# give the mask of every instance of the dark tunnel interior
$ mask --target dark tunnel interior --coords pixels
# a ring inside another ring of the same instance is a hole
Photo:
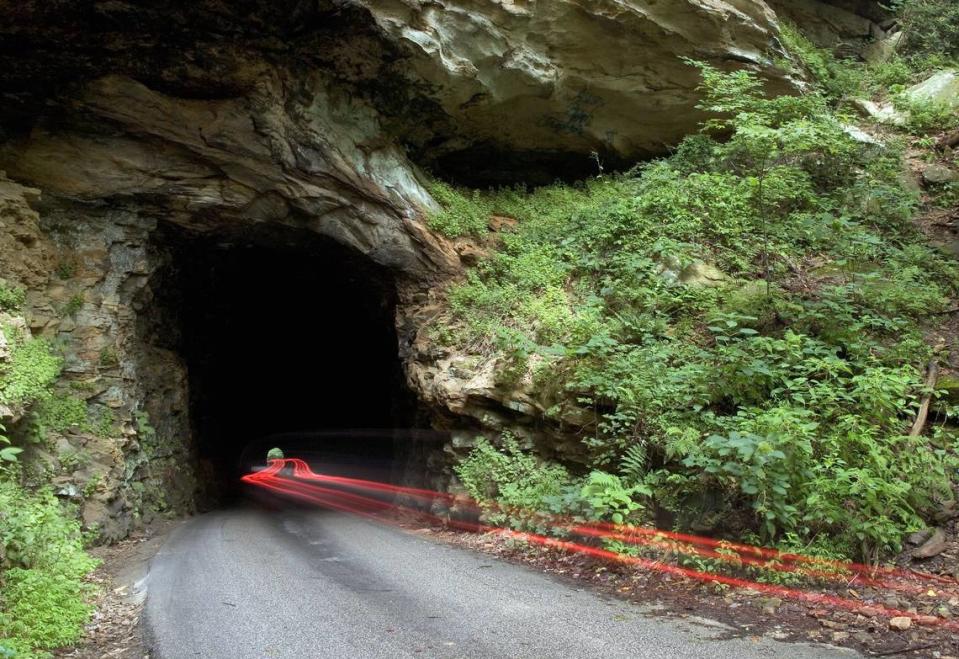
[[[392,274],[353,249],[314,233],[272,226],[262,232],[248,230],[231,235],[200,236],[167,230],[164,241],[172,257],[163,281],[164,305],[177,324],[179,351],[188,366],[192,430],[198,459],[215,476],[217,497],[229,499],[239,491],[239,475],[264,463],[267,450],[275,445],[288,454],[327,464],[330,469],[387,479],[397,457],[396,429],[409,427],[415,417],[415,401],[405,387],[400,366],[395,325],[396,289]]]

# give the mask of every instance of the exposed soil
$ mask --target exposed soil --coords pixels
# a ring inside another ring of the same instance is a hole
[[[149,562],[169,533],[183,520],[161,520],[113,545],[98,547],[90,552],[103,563],[89,576],[89,581],[97,586],[98,594],[94,600],[95,610],[82,641],[75,647],[61,649],[53,654],[57,657],[75,659],[143,659],[152,656],[144,641],[141,624],[141,615],[145,594],[137,583],[146,575]]]
[[[853,648],[868,656],[900,656],[942,658],[959,657],[959,638],[954,631],[937,626],[912,624],[909,629],[902,631],[892,629],[887,618],[874,607],[888,605],[911,608],[921,613],[928,606],[921,596],[908,599],[898,593],[894,604],[887,595],[850,583],[841,594],[845,597],[861,600],[864,606],[856,613],[830,609],[798,601],[786,601],[747,589],[735,589],[636,568],[554,549],[525,544],[493,534],[476,535],[440,529],[420,528],[415,532],[446,543],[493,555],[498,558],[531,566],[581,585],[596,588],[612,596],[647,605],[660,605],[662,614],[679,618],[711,618],[728,625],[744,636],[768,636],[780,640],[824,643]],[[959,598],[946,604],[952,615],[959,614]]]

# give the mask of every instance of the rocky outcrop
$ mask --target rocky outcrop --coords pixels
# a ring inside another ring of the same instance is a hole
[[[85,520],[109,538],[122,536],[138,519],[161,510],[188,510],[200,469],[194,456],[186,365],[176,346],[175,312],[160,313],[161,273],[172,257],[161,236],[168,227],[182,227],[184,239],[206,233],[225,243],[282,226],[329,236],[384,267],[399,289],[398,338],[408,380],[439,428],[466,429],[446,450],[467,447],[470,433],[507,428],[529,442],[548,432],[556,452],[570,458],[582,447],[570,430],[589,424],[580,410],[560,410],[527,394],[528,372],[503,382],[504,364],[434,350],[425,330],[443,286],[481,253],[428,231],[424,217],[436,207],[424,169],[460,182],[485,185],[575,178],[665,152],[700,123],[697,71],[683,57],[761,74],[771,92],[792,92],[796,85],[774,62],[783,56],[776,15],[763,0],[376,0],[254,0],[139,3],[125,0],[24,1],[0,5],[0,78],[5,100],[0,111],[0,232],[0,276],[27,289],[26,313],[31,331],[62,344],[67,364],[60,393],[81,399],[94,423],[61,431],[38,462],[48,465],[64,495],[82,500]],[[443,458],[430,455],[430,470]]]
[[[696,110],[698,73],[681,58],[704,60],[722,67],[748,68],[764,75],[775,92],[794,88],[773,61],[782,56],[775,13],[761,0],[683,0],[669,3],[611,0],[447,0],[427,3],[419,0],[220,3],[210,0],[188,3],[77,2],[55,11],[35,0],[0,7],[0,36],[17,46],[17,57],[0,51],[0,81],[16,101],[6,109],[10,125],[23,125],[52,98],[81,97],[79,108],[119,122],[118,131],[128,138],[139,128],[153,140],[170,138],[215,167],[220,159],[212,151],[233,150],[243,140],[246,165],[268,155],[272,167],[325,177],[334,185],[326,205],[338,204],[340,218],[357,200],[372,208],[377,223],[385,205],[395,202],[400,214],[430,204],[400,156],[404,145],[416,163],[468,181],[508,183],[596,173],[593,151],[609,166],[663,153],[703,119]],[[314,213],[318,202],[292,200],[273,184],[271,203]],[[183,121],[178,135],[157,135],[157,119],[170,108],[170,122]],[[319,185],[314,177],[286,183],[308,196]],[[246,200],[248,180],[233,181],[225,192]],[[114,78],[89,85],[107,75],[132,78],[144,86],[139,90]],[[143,102],[144,118],[123,107]],[[191,102],[158,101],[157,92]]]
[[[9,148],[6,163],[12,175],[41,187],[49,194],[85,201],[106,200],[129,206],[133,203],[164,215],[165,220],[201,230],[213,228],[229,230],[237,225],[270,222],[302,226],[356,248],[378,262],[415,277],[451,270],[454,256],[444,242],[423,229],[418,217],[435,205],[396,145],[384,140],[377,120],[371,109],[330,88],[320,76],[293,81],[267,69],[247,98],[199,101],[166,96],[126,77],[110,76],[89,83],[72,102],[70,110],[88,121],[96,117],[111,131],[64,131],[48,124],[36,127],[21,143]]]
[[[882,25],[888,26],[889,11],[881,3],[868,0],[768,0],[771,6],[780,18],[802,27],[804,34],[821,47],[840,49],[841,54],[853,54],[859,52],[870,42],[884,38],[887,34]]]
[[[667,3],[609,0],[445,0],[436,4],[406,0],[362,1],[381,30],[403,55],[402,76],[424,89],[426,98],[443,112],[432,124],[403,126],[401,135],[421,161],[466,180],[509,184],[526,177],[516,169],[523,166],[570,174],[597,173],[589,157],[592,151],[615,164],[659,154],[691,131],[702,117],[694,110],[698,72],[682,60],[691,57],[723,66],[746,67],[765,74],[778,91],[790,88],[772,62],[778,54],[776,17],[762,1],[685,0]]]

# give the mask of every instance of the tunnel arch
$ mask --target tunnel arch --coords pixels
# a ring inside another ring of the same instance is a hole
[[[397,274],[354,249],[312,231],[273,224],[202,233],[162,224],[153,236],[156,249],[164,252],[163,265],[154,275],[150,286],[153,298],[145,315],[152,340],[179,354],[187,372],[190,427],[207,505],[237,493],[239,475],[264,459],[268,446],[276,444],[320,458],[351,459],[378,465],[381,476],[401,461],[403,446],[394,429],[414,426],[418,415],[416,400],[405,384],[396,329]]]

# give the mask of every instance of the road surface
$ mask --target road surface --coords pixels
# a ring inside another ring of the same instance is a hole
[[[658,617],[649,610],[582,589],[551,576],[340,513],[314,509],[269,510],[250,506],[201,515],[176,528],[152,561],[147,579],[145,614],[147,641],[158,659],[203,658],[290,658],[561,657],[565,658],[662,657],[771,657],[814,658],[855,656],[849,651],[820,646],[786,644],[770,639],[730,638],[729,629],[720,625]]]

